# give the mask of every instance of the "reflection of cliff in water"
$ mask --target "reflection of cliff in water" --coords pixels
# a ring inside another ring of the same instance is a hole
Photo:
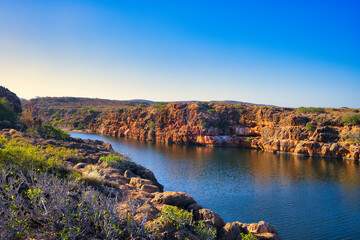
[[[308,157],[284,153],[276,154],[259,150],[232,148],[219,148],[192,146],[154,142],[140,141],[135,139],[123,138],[111,138],[117,141],[121,141],[121,143],[126,144],[143,151],[144,147],[156,150],[157,154],[165,155],[170,160],[169,164],[174,163],[177,165],[186,165],[188,174],[195,178],[201,176],[201,172],[212,170],[217,167],[219,171],[225,172],[236,169],[240,175],[249,174],[258,183],[265,184],[276,179],[284,184],[289,183],[296,183],[302,181],[311,181],[316,180],[327,181],[336,181],[344,185],[352,186],[360,184],[360,174],[359,176],[360,167],[357,161],[315,157]],[[196,167],[196,171],[191,170]]]

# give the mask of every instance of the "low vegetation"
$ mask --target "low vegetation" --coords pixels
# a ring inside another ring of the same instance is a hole
[[[37,131],[40,136],[44,138],[54,138],[58,139],[65,140],[70,138],[70,135],[66,132],[62,130],[59,128],[55,127],[48,123],[46,123],[41,126],[40,126]]]
[[[157,102],[153,104],[152,107],[155,108],[159,109],[160,110],[165,108],[168,104],[167,102]]]
[[[216,238],[216,228],[207,227],[201,220],[197,222],[193,221],[193,215],[192,213],[179,208],[175,206],[165,206],[162,211],[160,217],[154,221],[155,226],[157,231],[161,230],[160,229],[170,225],[170,226],[174,227],[178,230],[183,229],[188,229],[190,230],[201,239],[207,240]]]
[[[360,114],[354,113],[349,113],[345,115],[342,118],[341,123],[344,125],[351,126],[360,125]]]
[[[315,124],[309,123],[307,123],[305,127],[306,130],[312,132],[317,128],[313,125]]]
[[[297,112],[302,113],[325,113],[325,110],[323,108],[315,107],[300,107],[296,109]]]

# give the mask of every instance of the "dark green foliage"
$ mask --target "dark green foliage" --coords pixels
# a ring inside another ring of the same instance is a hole
[[[92,109],[88,109],[88,113],[90,113],[91,114],[95,112],[95,110],[91,108]]]
[[[266,110],[264,109],[268,109],[268,107],[264,106],[262,106],[261,109]]]
[[[322,108],[316,107],[300,107],[296,109],[297,112],[304,113],[323,113],[326,111]]]
[[[210,109],[206,111],[208,112],[207,113],[212,115],[216,113],[216,110],[214,109]]]
[[[45,123],[37,130],[39,135],[44,138],[54,138],[59,139],[66,140],[70,138],[70,135],[66,132],[56,127],[55,127],[48,123]]]
[[[341,122],[344,126],[345,125],[351,126],[358,125],[360,124],[360,114],[352,113],[351,113],[344,115],[342,118]]]
[[[305,127],[306,130],[309,131],[314,131],[315,130],[315,126],[311,123],[307,123]]]
[[[12,123],[16,122],[18,116],[17,115],[10,103],[4,98],[0,98],[0,121],[4,121],[4,120],[8,121]]]
[[[224,119],[221,119],[217,122],[216,127],[217,127],[222,130],[225,131],[227,130],[229,125],[228,121]]]
[[[124,109],[120,108],[119,109],[118,107],[117,112],[121,114],[124,112]]]
[[[166,102],[157,102],[153,104],[152,107],[155,108],[159,109],[163,109],[169,104]]]
[[[354,109],[355,114],[356,113],[359,113],[359,110],[358,109]]]
[[[147,107],[149,105],[142,103],[137,106],[141,107]]]

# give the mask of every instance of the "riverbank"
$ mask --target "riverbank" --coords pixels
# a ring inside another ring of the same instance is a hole
[[[33,99],[26,103],[26,107],[36,116],[41,116],[48,121],[52,121],[60,127],[65,127],[78,130],[85,129],[102,135],[133,138],[144,140],[193,145],[244,147],[259,149],[275,152],[285,152],[308,156],[319,156],[352,159],[358,160],[360,155],[360,120],[359,109],[335,108],[285,108],[270,106],[259,106],[247,104],[235,104],[216,102],[168,103],[158,104],[119,105],[118,109],[114,108],[103,110],[84,106],[76,110],[76,101],[70,102],[65,98],[50,98],[48,99]]]

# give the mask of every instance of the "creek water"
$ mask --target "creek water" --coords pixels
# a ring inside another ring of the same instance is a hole
[[[199,204],[220,214],[226,222],[238,221],[247,223],[258,222],[263,220],[275,225],[282,239],[360,239],[360,167],[358,162],[337,159],[304,157],[287,154],[275,154],[257,150],[238,148],[213,148],[138,141],[134,139],[107,137],[93,134],[71,133],[71,136],[86,139],[95,139],[110,142],[115,150],[129,155],[132,160],[152,170],[160,183],[164,185],[165,190],[174,191],[182,191],[191,195]]]

